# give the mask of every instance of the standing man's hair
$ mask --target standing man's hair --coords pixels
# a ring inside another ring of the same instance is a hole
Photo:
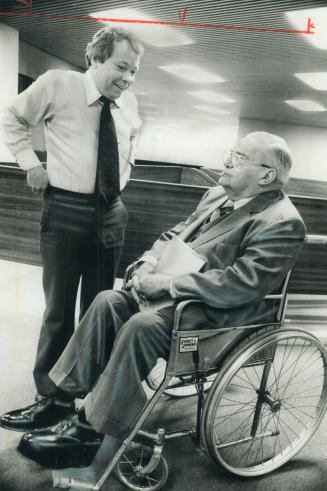
[[[91,66],[91,59],[103,63],[109,58],[110,58],[113,52],[115,43],[125,40],[127,41],[134,52],[138,54],[142,55],[144,50],[143,46],[137,36],[124,29],[120,28],[105,27],[95,33],[90,43],[88,43],[85,56],[87,69]]]

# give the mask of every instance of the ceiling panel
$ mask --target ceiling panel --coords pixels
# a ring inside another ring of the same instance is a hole
[[[312,90],[293,75],[298,72],[327,71],[327,52],[313,47],[308,41],[307,35],[220,29],[205,27],[187,27],[177,26],[177,30],[184,33],[192,39],[193,43],[184,46],[158,47],[147,45],[141,67],[134,88],[138,96],[142,117],[149,122],[158,120],[183,119],[190,124],[205,124],[205,112],[193,107],[207,103],[188,94],[189,90],[212,90],[235,99],[235,104],[210,104],[232,112],[231,116],[216,116],[220,123],[231,124],[232,118],[245,117],[273,121],[327,127],[327,112],[301,112],[287,105],[283,100],[293,98],[306,98],[315,100],[327,107],[327,91]],[[292,29],[285,15],[286,11],[326,6],[327,2],[311,0],[239,0],[189,0],[185,3],[172,0],[153,1],[149,0],[102,1],[94,0],[55,1],[33,0],[32,16],[26,16],[24,9],[17,7],[17,1],[5,0],[0,2],[1,11],[9,14],[0,16],[3,21],[19,30],[21,39],[83,69],[85,47],[95,31],[104,24],[87,17],[93,12],[117,8],[122,6],[138,10],[144,17],[162,21],[179,22],[178,9],[188,5],[186,21],[195,24],[225,24],[259,28]],[[192,64],[213,72],[225,79],[224,83],[206,84],[196,84],[160,70],[158,66],[182,63]],[[215,119],[208,114],[208,121]]]

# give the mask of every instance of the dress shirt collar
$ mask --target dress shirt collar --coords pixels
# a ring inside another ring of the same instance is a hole
[[[255,198],[253,196],[251,197],[240,199],[234,202],[234,210],[240,208],[245,205],[253,199]]]
[[[87,104],[89,106],[93,104],[97,101],[99,100],[102,95],[97,88],[92,74],[91,69],[87,70],[84,76],[84,84],[86,96]],[[112,104],[117,107],[119,107],[119,106],[116,101],[112,101]]]

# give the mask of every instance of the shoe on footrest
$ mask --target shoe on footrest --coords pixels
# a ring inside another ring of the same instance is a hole
[[[48,396],[31,405],[24,408],[12,411],[5,414],[0,417],[0,426],[7,429],[17,431],[30,431],[51,426],[57,423],[61,420],[75,413],[75,405],[73,401],[66,401],[59,399],[54,396]]]
[[[76,467],[86,467],[90,465],[103,440],[103,435],[99,434],[87,423],[81,422],[77,414],[53,427],[42,430],[38,430],[32,433],[26,433],[22,438],[17,449],[21,455],[45,467],[52,469],[58,469]]]

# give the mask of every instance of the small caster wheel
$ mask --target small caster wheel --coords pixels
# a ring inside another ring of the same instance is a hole
[[[161,455],[157,466],[149,473],[143,475],[139,473],[149,462],[153,454],[152,448],[138,443],[132,443],[132,447],[131,445],[120,458],[116,465],[115,470],[117,476],[120,481],[131,490],[138,491],[157,490],[162,488],[166,482],[168,477],[168,465],[166,459]]]

